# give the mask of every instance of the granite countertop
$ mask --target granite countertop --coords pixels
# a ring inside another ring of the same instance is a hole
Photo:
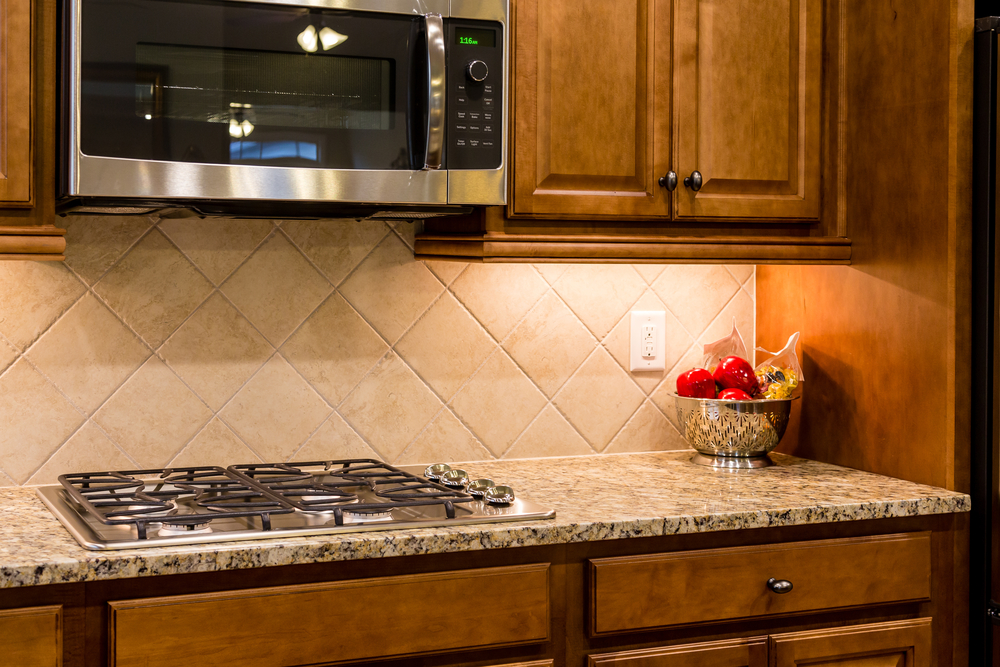
[[[0,489],[0,506],[9,518],[0,528],[0,588],[323,562],[681,534],[962,512],[971,508],[969,495],[773,453],[774,467],[748,471],[715,470],[689,463],[691,451],[670,452],[467,463],[462,466],[475,477],[487,476],[514,487],[520,496],[556,510],[555,519],[507,523],[373,532],[116,551],[90,551],[82,549],[29,488]]]

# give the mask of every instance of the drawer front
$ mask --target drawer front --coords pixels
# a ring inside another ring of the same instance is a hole
[[[739,619],[928,599],[930,595],[931,559],[930,533],[906,534],[695,551],[590,560],[590,632],[592,636],[668,626]],[[790,592],[774,593],[766,584],[771,578],[792,583]]]
[[[549,564],[516,566],[202,594],[110,602],[111,664],[120,667],[153,667],[183,664],[237,664],[243,667],[282,667],[372,659],[483,647],[506,646],[547,641],[549,632]]]
[[[0,611],[0,645],[2,649],[0,664],[22,667],[57,667],[62,664],[62,623],[60,606],[44,606]]]

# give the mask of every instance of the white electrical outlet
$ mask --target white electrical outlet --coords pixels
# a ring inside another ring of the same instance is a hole
[[[665,311],[632,311],[630,322],[630,371],[665,371]]]

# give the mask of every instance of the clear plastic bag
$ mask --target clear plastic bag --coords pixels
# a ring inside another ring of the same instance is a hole
[[[760,347],[755,349],[768,356],[756,367],[755,372],[760,388],[759,398],[776,399],[790,399],[804,380],[801,367],[795,350],[799,339],[799,331],[790,336],[784,348],[775,354]]]
[[[732,332],[722,339],[704,345],[703,349],[704,355],[701,367],[713,373],[721,360],[729,356],[737,356],[749,361],[745,344],[736,326],[735,318],[734,316]]]

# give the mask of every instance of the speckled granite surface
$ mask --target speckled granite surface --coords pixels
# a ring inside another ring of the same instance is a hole
[[[557,510],[554,520],[346,534],[306,538],[276,539],[195,546],[100,552],[83,550],[29,488],[0,489],[0,506],[11,518],[0,527],[0,588],[320,562],[577,542],[960,512],[970,510],[969,496],[854,470],[774,454],[775,466],[753,471],[718,471],[689,463],[690,451],[473,463],[463,465],[474,477],[485,476],[514,487],[520,495]]]

